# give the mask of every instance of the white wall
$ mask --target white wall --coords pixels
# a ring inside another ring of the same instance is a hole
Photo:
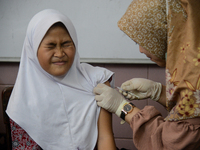
[[[118,28],[117,24],[118,20],[122,17],[132,0],[0,0],[0,61],[19,61],[27,26],[31,18],[38,12],[42,10],[47,8],[51,8],[56,9],[68,16],[72,21],[77,31],[78,38],[79,42],[79,52],[82,62],[105,63],[151,63],[144,54],[140,54],[138,47],[133,41]]]

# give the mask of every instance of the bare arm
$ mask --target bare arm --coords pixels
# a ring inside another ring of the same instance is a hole
[[[101,108],[100,114],[98,122],[98,131],[99,131],[97,144],[98,150],[116,150],[116,148],[114,138],[112,127],[112,114],[105,110],[106,109]],[[110,85],[109,82],[104,83],[109,86]]]

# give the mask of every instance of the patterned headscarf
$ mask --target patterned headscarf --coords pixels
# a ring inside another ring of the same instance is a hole
[[[133,1],[129,6],[126,12],[120,20],[119,19],[118,25],[121,30],[126,34],[134,41],[147,50],[152,54],[158,57],[158,58],[165,59],[165,54],[167,50],[167,25],[166,8],[166,4],[165,0],[136,0],[138,1]]]
[[[200,117],[200,8],[200,0],[138,0],[134,1],[130,5],[124,15],[118,23],[119,28],[127,34],[132,39],[151,53],[154,54],[160,58],[164,59],[164,55],[167,49],[166,81],[166,106],[170,113],[164,120],[175,121],[198,117]]]

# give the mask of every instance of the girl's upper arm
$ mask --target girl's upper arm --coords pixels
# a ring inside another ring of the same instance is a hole
[[[105,110],[106,109],[101,108],[101,109],[98,121],[98,143],[97,141],[98,150],[103,150],[107,149],[112,150],[116,150],[116,148],[114,138],[112,126],[112,114]],[[110,86],[110,83],[108,81],[104,83],[107,85]]]

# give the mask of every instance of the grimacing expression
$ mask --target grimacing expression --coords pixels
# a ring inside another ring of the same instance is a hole
[[[56,23],[49,29],[41,42],[37,53],[38,60],[41,66],[45,71],[54,76],[60,76],[64,75],[68,72],[72,65],[74,60],[75,54],[75,47],[73,42],[67,30],[63,24],[61,23]]]

